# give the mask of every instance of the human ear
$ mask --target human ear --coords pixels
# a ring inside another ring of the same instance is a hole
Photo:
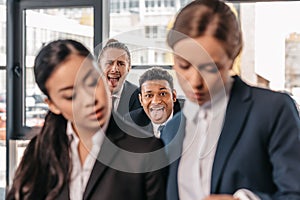
[[[140,92],[139,95],[139,100],[141,105],[143,106],[142,101],[142,97]]]
[[[173,89],[172,94],[173,103],[174,102],[176,102],[177,98],[177,93],[175,89]]]
[[[48,105],[50,111],[58,115],[62,113],[61,112],[60,109],[56,106],[52,100],[48,98],[46,98],[45,101]]]
[[[128,61],[127,73],[128,72],[131,70],[131,65],[129,63]]]

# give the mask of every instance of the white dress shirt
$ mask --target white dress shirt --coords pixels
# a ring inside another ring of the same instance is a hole
[[[71,140],[70,152],[72,168],[71,176],[69,186],[70,196],[70,200],[82,200],[85,189],[96,160],[101,147],[101,145],[105,136],[103,129],[101,129],[93,135],[92,139],[93,145],[91,150],[84,162],[82,166],[81,164],[78,150],[79,140],[79,139],[73,128],[70,121],[69,123],[68,121],[67,128],[67,135],[68,135],[70,140]]]
[[[151,121],[153,127],[153,131],[154,135],[156,138],[160,138],[161,134],[161,131],[158,130],[160,126],[162,126],[166,125],[167,122],[172,119],[173,115],[173,110],[169,117],[164,123],[160,124],[159,124],[154,123]]]
[[[233,80],[231,80],[226,87],[226,92],[222,91],[212,97],[212,101],[201,106],[188,100],[184,103],[183,113],[186,118],[186,122],[185,137],[183,143],[182,155],[178,169],[178,182],[179,198],[183,200],[193,200],[197,199],[201,200],[210,194],[210,189],[212,168],[218,141],[223,125],[229,98],[229,92],[232,86]],[[233,195],[241,200],[259,200],[259,198],[250,191],[245,189],[240,189]]]
[[[112,94],[112,98],[114,98],[114,101],[112,102],[113,104],[113,108],[115,112],[117,111],[120,101],[122,90],[123,92],[124,84],[122,84],[122,85],[118,92]]]

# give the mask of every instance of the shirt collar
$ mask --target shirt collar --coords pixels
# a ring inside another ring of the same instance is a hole
[[[164,125],[170,120],[172,119],[173,115],[173,110],[169,117],[164,123],[160,124],[153,123],[151,120],[151,122],[153,126],[153,130],[157,130],[159,126]]]
[[[153,128],[153,132],[155,136],[159,138],[160,137],[160,133],[158,131],[159,126],[164,125],[170,120],[171,120],[171,119],[173,116],[173,110],[169,117],[164,123],[160,124],[153,123],[152,121],[151,121]]]
[[[122,90],[123,92],[124,84],[126,82],[124,82],[121,87],[117,92],[112,94],[112,96],[117,97],[115,98],[120,98],[121,96]]]
[[[101,146],[101,145],[103,141],[105,136],[105,132],[107,128],[108,124],[109,123],[105,123],[105,125],[96,132],[92,137],[93,146]],[[67,134],[70,141],[74,140],[74,141],[77,145],[75,146],[77,146],[79,142],[79,138],[75,132],[70,121],[68,121],[67,125],[67,129],[66,134]]]

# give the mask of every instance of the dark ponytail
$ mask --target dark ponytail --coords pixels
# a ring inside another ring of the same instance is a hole
[[[51,200],[56,198],[69,181],[71,170],[71,163],[69,155],[69,139],[66,133],[67,125],[67,120],[61,115],[56,115],[50,111],[46,114],[44,125],[40,133],[31,140],[25,151],[22,159],[16,171],[12,186],[9,192],[6,199],[18,199],[27,200],[42,199]],[[42,92],[50,98],[47,90],[45,84],[48,79],[57,66],[65,60],[71,54],[78,54],[84,56],[91,57],[89,50],[80,43],[73,40],[56,40],[45,46],[36,57],[35,62],[34,69],[36,81]]]
[[[69,179],[70,166],[69,151],[68,147],[69,143],[66,133],[67,120],[61,115],[57,115],[49,111],[45,119],[45,123],[39,135],[35,136],[28,145],[24,153],[23,157],[15,174],[11,191],[7,194],[7,199],[22,199],[26,200],[39,199],[54,199],[60,192],[63,187]]]

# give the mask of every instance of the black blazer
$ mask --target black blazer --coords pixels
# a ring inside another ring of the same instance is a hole
[[[163,149],[154,156],[150,157],[150,158],[143,154],[155,151],[161,149],[163,145],[162,141],[153,137],[149,138],[140,138],[134,137],[128,134],[138,131],[125,124],[115,115],[112,116],[106,132],[106,137],[103,143],[97,160],[95,164],[85,190],[83,200],[94,200],[98,199],[109,200],[129,200],[162,200],[166,199],[166,186],[168,167],[161,168],[162,165],[166,166],[166,158]],[[62,200],[68,199],[69,195],[68,186],[67,184],[60,195],[57,199]],[[127,151],[137,153],[138,155],[127,153]]]
[[[168,170],[168,163],[162,141],[154,137],[141,138],[142,133],[124,123],[124,121],[119,119],[114,113],[110,120],[106,131],[106,135],[88,181],[82,200],[128,200],[162,200],[166,199],[166,185]],[[28,145],[24,154],[25,158],[24,162],[29,162],[33,160],[29,158],[35,153],[35,151],[37,137],[34,137]],[[55,200],[69,200],[69,184],[65,183]],[[14,191],[9,191],[6,198],[8,200],[14,200]],[[45,194],[40,194],[32,199],[40,199]],[[39,182],[34,185],[42,184],[37,187],[43,187],[44,183]],[[135,133],[140,137],[132,137]],[[68,170],[63,173],[68,173]],[[35,170],[33,167],[31,170]]]
[[[118,113],[122,116],[127,113],[131,111],[142,107],[139,101],[139,95],[138,97],[139,92],[139,88],[135,85],[126,80],[124,83],[122,93],[121,91],[121,95],[119,103],[117,110]]]
[[[211,185],[211,194],[232,194],[240,188],[248,189],[257,195],[263,200],[273,200],[300,199],[300,142],[299,138],[300,132],[300,125],[299,114],[296,108],[295,103],[287,94],[279,93],[264,89],[249,86],[236,76],[231,92],[224,123],[218,143],[212,170]],[[177,173],[180,160],[175,158],[182,153],[182,144],[184,139],[186,118],[179,112],[166,126],[163,131],[162,140],[168,145],[167,150],[170,160],[175,162],[171,163],[169,176],[167,198],[171,200],[178,199]]]

